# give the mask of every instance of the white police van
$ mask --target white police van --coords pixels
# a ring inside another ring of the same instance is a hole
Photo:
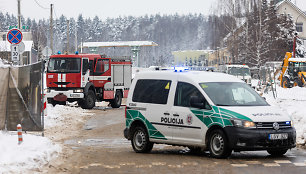
[[[209,150],[212,157],[219,158],[229,157],[232,151],[255,150],[266,150],[272,155],[283,155],[290,149],[296,147],[296,132],[293,126],[291,117],[276,107],[271,106],[248,85],[235,77],[227,74],[210,72],[184,71],[180,72],[166,71],[158,71],[154,72],[146,72],[137,74],[132,83],[128,97],[125,116],[126,118],[126,127],[124,131],[124,137],[131,141],[132,146],[135,152],[151,152],[154,143],[161,143],[173,145],[188,146],[192,151]]]

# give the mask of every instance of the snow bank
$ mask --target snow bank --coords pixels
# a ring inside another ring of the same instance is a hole
[[[47,164],[51,159],[57,156],[61,149],[59,145],[54,145],[48,138],[34,135],[23,134],[23,138],[24,142],[20,145],[18,145],[18,139],[16,131],[13,136],[12,133],[14,132],[9,133],[0,131],[0,147],[1,151],[0,158],[0,173],[25,173],[25,170],[39,168],[43,165]]]
[[[82,119],[82,116],[85,116],[92,115],[92,113],[88,113],[88,110],[83,109],[79,107],[73,107],[69,106],[57,105],[54,107],[50,104],[47,104],[47,115],[44,122],[45,123],[45,127],[46,129],[51,127],[58,126],[62,125],[66,123],[65,118],[66,120],[65,114],[74,114],[75,116],[74,118],[75,120]],[[71,104],[69,105],[73,105],[75,104]]]
[[[0,58],[0,67],[4,67],[5,68],[10,67],[10,65],[6,64],[7,63]]]
[[[305,145],[306,141],[306,92],[306,88],[303,88],[297,87],[285,89],[278,86],[276,89],[277,89],[277,97],[275,100],[271,91],[267,94],[264,94],[269,104],[273,105],[278,106],[285,112],[286,112],[291,116],[293,120],[294,126],[296,128],[297,134],[297,144],[301,145]]]

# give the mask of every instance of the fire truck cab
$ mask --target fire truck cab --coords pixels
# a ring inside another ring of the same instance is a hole
[[[49,103],[53,105],[60,104],[65,105],[67,101],[72,102],[77,101],[80,106],[85,109],[92,109],[95,105],[95,101],[108,101],[114,109],[121,106],[122,98],[126,98],[127,96],[132,77],[131,60],[129,57],[113,58],[108,58],[104,55],[92,54],[71,54],[61,55],[59,54],[50,56],[46,77],[48,91],[46,95]]]

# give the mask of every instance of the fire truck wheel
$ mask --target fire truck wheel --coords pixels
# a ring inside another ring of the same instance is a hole
[[[296,86],[302,87],[303,85],[302,81],[299,79],[295,79],[294,82],[294,86],[293,84],[294,88]]]
[[[121,91],[117,90],[115,96],[116,97],[112,100],[111,100],[110,104],[111,103],[112,108],[119,108],[121,105],[122,99],[122,95]]]
[[[85,95],[84,101],[80,102],[82,108],[85,109],[91,109],[95,106],[96,96],[95,98],[95,93],[91,90],[89,90],[87,95]]]
[[[283,77],[282,87],[285,88],[290,88],[290,82],[288,78],[287,77]]]

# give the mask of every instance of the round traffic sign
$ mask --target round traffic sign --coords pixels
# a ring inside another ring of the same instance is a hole
[[[9,31],[7,35],[7,39],[9,43],[10,42],[12,44],[18,44],[22,41],[23,37],[23,36],[20,30],[16,29],[13,29]]]

